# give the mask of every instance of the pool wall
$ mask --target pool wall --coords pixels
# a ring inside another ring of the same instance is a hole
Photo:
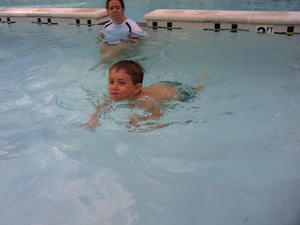
[[[214,31],[229,30],[232,32],[236,32],[240,30],[247,31],[255,31],[261,33],[275,33],[291,35],[300,33],[300,12],[272,11],[236,11],[214,10],[193,10],[171,9],[158,9],[144,15],[148,27],[155,29],[162,28],[172,30],[172,29],[195,28]],[[55,24],[64,23],[82,25],[96,25],[103,24],[109,20],[106,9],[88,8],[11,8],[0,10],[0,22],[5,23],[14,23],[20,21],[24,21],[41,24]]]
[[[216,31],[225,30],[229,30],[233,32],[240,30],[250,31],[251,30],[263,33],[276,33],[292,35],[293,34],[300,33],[300,12],[283,12],[261,11],[234,11],[212,10],[191,10],[157,9],[145,15],[144,17],[147,21],[147,26],[154,29],[161,28],[171,29],[194,28],[198,28],[206,30],[212,30]]]
[[[29,22],[41,24],[57,24],[62,23],[82,25],[90,25],[103,24],[109,20],[106,9],[86,8],[9,8],[11,9],[0,10],[0,21],[6,23],[13,23],[21,21],[25,22]]]

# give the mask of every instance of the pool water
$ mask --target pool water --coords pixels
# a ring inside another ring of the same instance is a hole
[[[162,120],[136,128],[126,128],[127,116],[137,111],[129,109],[122,104],[115,104],[111,113],[104,116],[101,126],[92,131],[84,129],[83,125],[94,111],[94,106],[106,92],[108,65],[103,64],[90,71],[101,59],[99,42],[97,38],[100,27],[79,27],[64,25],[50,27],[21,23],[11,25],[1,24],[0,29],[0,113],[1,117],[0,124],[0,224],[192,224],[298,224],[300,220],[299,167],[300,126],[298,122],[299,110],[299,36],[264,35],[248,32],[235,34],[227,32],[219,33],[189,30],[149,32],[150,37],[139,46],[124,53],[122,57],[139,61],[146,69],[145,85],[161,80],[179,81],[195,87],[200,82],[206,82],[206,90],[192,101],[187,103],[171,102]],[[189,2],[185,1],[158,2],[128,0],[126,12],[131,18],[141,22],[145,13],[158,8],[245,10],[300,10],[299,0],[280,1],[260,0],[243,2],[222,0]],[[97,1],[15,1],[2,1],[1,7],[105,7]]]
[[[108,64],[103,64],[90,70],[101,61],[99,41],[97,37],[100,27],[58,25],[49,27],[22,23],[11,24],[1,24],[0,29],[0,128],[0,224],[10,225],[67,224],[119,224],[204,225],[242,224],[269,225],[298,224],[300,220],[300,174],[300,132],[299,115],[300,77],[299,36],[273,35],[262,35],[252,32],[216,32],[197,30],[149,31],[149,37],[137,48],[127,50],[122,57],[139,61],[145,68],[145,86],[161,80],[178,81],[193,86],[205,81],[206,89],[190,102],[170,102],[164,117],[152,124],[144,124],[140,127],[126,127],[127,116],[137,110],[126,108],[123,103],[114,105],[111,112],[103,117],[102,124],[93,131],[85,129],[83,125],[94,111],[94,106],[106,93]]]

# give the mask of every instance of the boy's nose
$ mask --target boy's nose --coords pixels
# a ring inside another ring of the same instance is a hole
[[[112,87],[110,88],[114,89],[118,89],[118,84],[116,83],[110,86]]]

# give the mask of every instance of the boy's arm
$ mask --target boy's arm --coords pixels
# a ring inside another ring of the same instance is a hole
[[[142,121],[150,119],[156,119],[160,118],[163,114],[162,112],[158,113],[159,112],[156,112],[152,113],[148,115],[139,115],[135,113],[130,115],[129,118],[132,121]]]
[[[90,116],[90,120],[85,124],[86,128],[87,128],[91,129],[97,127],[95,126],[101,125],[101,123],[99,119],[101,110],[105,108],[110,105],[111,101],[109,100],[105,100],[104,102],[96,107],[96,112],[94,113]]]
[[[153,100],[149,101],[150,100],[138,100],[136,103],[139,108],[145,109],[145,112],[149,113],[146,115],[140,115],[136,114],[136,113],[129,116],[129,119],[132,121],[142,121],[150,119],[156,119],[160,118],[163,114],[163,108],[161,104]]]

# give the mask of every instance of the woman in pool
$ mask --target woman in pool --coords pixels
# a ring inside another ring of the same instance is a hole
[[[130,19],[126,18],[124,13],[125,11],[125,6],[123,0],[107,0],[106,3],[106,7],[108,14],[108,15],[111,19],[111,21],[105,24],[103,28],[102,32],[104,39],[104,41],[108,43],[109,44],[117,44],[123,41],[131,40],[133,38],[142,37],[147,35],[147,33],[143,30],[140,27],[137,23]]]
[[[106,7],[108,15],[111,19],[111,21],[105,24],[100,34],[103,40],[104,44],[102,48],[102,59],[105,61],[116,57],[124,47],[136,43],[138,38],[146,36],[147,32],[140,28],[140,27],[137,23],[130,19],[125,16],[125,6],[123,0],[106,0]]]

